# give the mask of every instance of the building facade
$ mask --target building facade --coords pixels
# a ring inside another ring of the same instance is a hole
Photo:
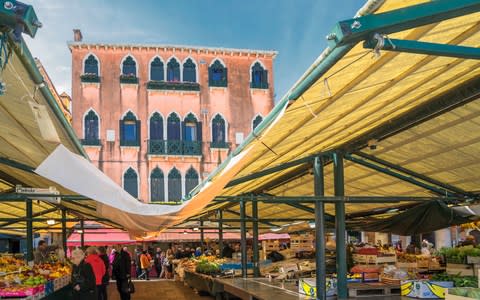
[[[218,48],[167,46],[92,44],[82,42],[76,35],[78,40],[69,44],[72,56],[72,93],[73,127],[86,149],[91,160],[114,181],[135,197],[144,202],[178,202],[184,197],[220,163],[263,119],[273,107],[273,61],[277,52]]]

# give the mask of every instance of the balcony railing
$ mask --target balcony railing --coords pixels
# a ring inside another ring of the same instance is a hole
[[[125,84],[138,84],[138,77],[137,77],[134,75],[131,74],[127,75],[124,74],[120,75],[120,83]]]
[[[139,147],[140,145],[140,141],[138,140],[125,140],[121,139],[120,142],[120,146],[131,147]]]
[[[210,142],[210,148],[217,149],[226,149],[230,148],[230,143],[229,143],[222,141],[216,141],[214,142]]]
[[[86,83],[99,83],[100,81],[100,77],[96,74],[89,73],[85,73],[80,76],[81,82]]]
[[[250,82],[250,87],[256,89],[268,89],[269,87],[269,86],[268,82]]]
[[[81,141],[82,145],[87,146],[100,146],[101,144],[99,139],[82,139]]]
[[[179,82],[157,81],[149,81],[147,84],[147,89],[160,90],[169,90],[190,91],[200,91],[200,87],[199,83],[193,82]]]
[[[202,141],[194,141],[172,140],[148,140],[148,154],[153,155],[187,155],[198,156],[202,155]]]

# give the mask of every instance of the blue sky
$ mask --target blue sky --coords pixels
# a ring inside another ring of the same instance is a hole
[[[326,47],[325,37],[337,21],[350,18],[365,2],[361,0],[206,0],[148,0],[142,1],[110,0],[68,0],[24,0],[23,2],[33,5],[37,14],[44,27],[39,30],[35,39],[25,38],[34,56],[39,57],[56,86],[58,91],[70,93],[71,87],[71,56],[66,44],[73,39],[73,28],[81,28],[85,42],[145,43],[152,44],[178,44],[182,45],[275,50],[279,52],[274,67],[276,101],[280,99]]]

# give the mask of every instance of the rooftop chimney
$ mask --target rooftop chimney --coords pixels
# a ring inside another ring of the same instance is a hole
[[[81,42],[83,39],[83,37],[80,29],[73,29],[74,35],[74,41],[77,42]]]

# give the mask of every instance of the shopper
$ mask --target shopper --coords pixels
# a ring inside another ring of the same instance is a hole
[[[142,254],[142,250],[141,252],[140,248],[136,248],[134,252],[134,262],[136,275],[137,279],[140,279],[140,274],[142,273],[141,266],[140,257]]]
[[[106,271],[102,279],[102,282],[101,287],[98,291],[99,296],[98,300],[107,300],[107,288],[109,283],[110,277],[110,263],[109,258],[106,253],[106,248],[104,247],[99,247],[98,250],[100,259],[102,260],[105,266]]]
[[[141,273],[138,277],[138,279],[142,279],[149,280],[149,271],[151,267],[150,260],[150,258],[146,250],[143,250],[141,256],[140,254],[140,259]]]
[[[228,244],[223,248],[222,253],[222,258],[232,258],[232,256],[234,251],[232,247],[231,248],[230,244]]]
[[[131,259],[129,253],[122,249],[121,251],[116,253],[112,267],[113,267],[112,275],[116,278],[117,289],[120,295],[120,300],[130,300],[130,294],[128,291],[128,281],[131,275]]]
[[[73,267],[71,279],[72,287],[73,300],[88,300],[97,299],[96,286],[95,281],[95,277],[93,269],[91,265],[85,261],[85,256],[84,252],[80,249],[75,249],[72,253],[72,259]]]
[[[105,265],[102,259],[99,257],[97,248],[95,247],[88,247],[86,250],[86,256],[85,261],[91,265],[95,276],[95,280],[98,298],[100,300],[100,292],[103,288],[102,284],[102,280],[105,274],[106,274],[106,270]]]
[[[154,266],[156,271],[157,277],[158,278],[159,278],[162,271],[162,262],[165,255],[164,252],[161,251],[161,248],[157,248],[156,251],[154,258]]]

